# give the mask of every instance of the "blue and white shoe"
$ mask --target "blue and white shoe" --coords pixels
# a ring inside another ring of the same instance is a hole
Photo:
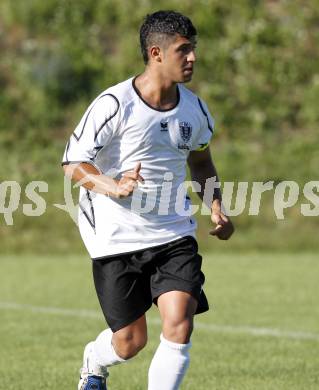
[[[80,379],[79,388],[81,390],[107,390],[105,378],[100,376],[89,375],[83,378]]]
[[[106,383],[106,379],[109,375],[106,368],[101,366],[97,365],[94,360],[92,348],[93,342],[91,342],[85,347],[83,359],[83,366],[80,372],[80,380],[78,386],[78,390],[107,390]]]

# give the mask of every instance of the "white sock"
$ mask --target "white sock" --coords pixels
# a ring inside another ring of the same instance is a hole
[[[89,343],[86,347],[87,352],[84,353],[84,356],[89,356],[88,360],[90,365],[89,371],[97,374],[101,372],[101,368],[107,367],[127,361],[117,355],[112,344],[112,337],[113,333],[111,329],[107,329],[100,333],[94,342]]]
[[[160,338],[161,342],[154,356],[149,369],[148,380],[148,390],[178,390],[184,376],[189,365],[190,360],[189,355],[189,348],[191,347],[191,343],[185,344],[180,344],[168,341],[161,334]]]

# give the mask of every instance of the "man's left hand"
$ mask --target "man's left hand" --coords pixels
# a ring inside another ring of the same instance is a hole
[[[212,210],[211,218],[212,222],[216,224],[215,228],[208,233],[213,236],[217,236],[220,240],[227,240],[231,237],[234,232],[234,227],[231,221],[221,210],[216,211]]]

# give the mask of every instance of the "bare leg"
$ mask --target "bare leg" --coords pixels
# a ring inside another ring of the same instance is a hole
[[[178,390],[189,365],[189,358],[190,338],[193,328],[193,317],[195,313],[197,305],[197,301],[188,293],[179,291],[171,291],[161,295],[158,300],[158,305],[162,321],[162,329],[161,342],[153,358],[149,371],[149,377],[148,390]]]
[[[113,333],[112,342],[114,349],[119,356],[123,359],[128,359],[134,356],[142,349],[143,349],[147,342],[147,328],[145,315],[142,315],[140,318],[123,328]]]

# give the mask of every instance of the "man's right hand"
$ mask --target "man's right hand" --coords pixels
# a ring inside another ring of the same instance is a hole
[[[138,183],[139,182],[143,182],[144,180],[140,173],[142,163],[138,162],[133,170],[124,173],[120,180],[116,180],[98,171],[96,167],[88,163],[72,164],[64,166],[65,174],[77,183],[77,186],[82,186],[85,188],[94,192],[110,196],[116,198],[121,198],[131,196]]]
[[[120,180],[116,181],[116,187],[114,191],[109,192],[109,195],[114,197],[117,198],[121,198],[131,196],[134,190],[138,185],[138,182],[144,182],[143,178],[140,174],[141,166],[141,162],[138,162],[135,167],[133,171],[129,171],[125,172]]]

